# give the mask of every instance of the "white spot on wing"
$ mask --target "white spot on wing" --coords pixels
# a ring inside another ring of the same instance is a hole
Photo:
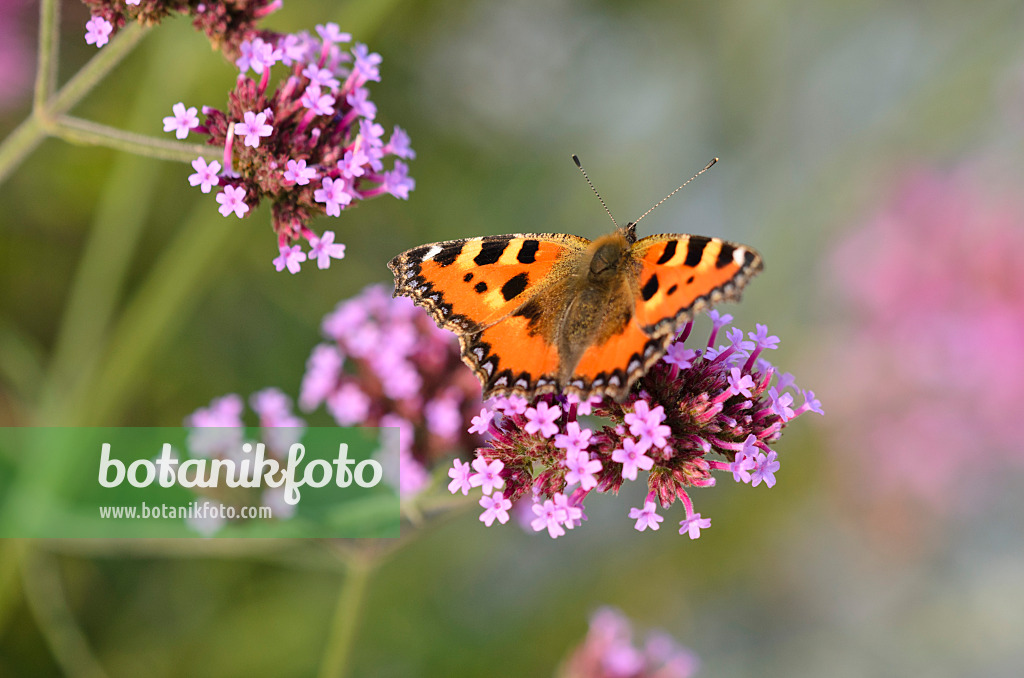
[[[745,260],[746,254],[745,248],[741,247],[737,247],[733,253],[733,260],[736,265],[742,266]]]
[[[441,247],[437,245],[433,245],[423,256],[420,262],[425,262],[431,260],[438,254],[442,251]]]

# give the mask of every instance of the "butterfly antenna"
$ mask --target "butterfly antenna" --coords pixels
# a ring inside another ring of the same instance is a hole
[[[677,192],[709,169],[718,162],[719,158],[716,157],[711,161],[700,171],[669,194],[653,206],[632,223],[636,224],[645,217],[651,212],[674,195]]]
[[[588,184],[598,199],[615,226],[617,230],[621,230],[604,201],[590,180],[586,172],[582,167],[581,163],[577,155],[573,154],[572,158],[576,165],[580,170]]]

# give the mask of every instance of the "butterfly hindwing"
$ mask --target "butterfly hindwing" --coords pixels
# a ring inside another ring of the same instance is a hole
[[[686,321],[711,306],[725,300],[737,301],[747,280],[763,268],[760,255],[750,248],[718,239],[692,235],[659,234],[646,237],[636,242],[631,249],[631,254],[641,265],[637,282],[636,317],[645,332],[653,336],[672,334]]]

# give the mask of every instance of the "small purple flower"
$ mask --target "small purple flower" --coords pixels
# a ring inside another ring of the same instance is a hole
[[[346,246],[344,244],[334,243],[335,235],[333,231],[326,231],[319,237],[313,237],[308,240],[311,247],[309,254],[309,259],[317,261],[318,268],[322,270],[329,268],[331,259],[344,259]]]
[[[216,199],[221,206],[219,212],[226,217],[233,212],[238,218],[242,218],[249,210],[249,206],[245,202],[246,190],[241,187],[225,186],[223,190],[217,194]]]
[[[554,447],[567,450],[567,456],[586,450],[593,433],[590,429],[583,427],[581,428],[578,422],[571,422],[567,424],[565,434],[556,434],[554,440]]]
[[[562,523],[566,528],[571,529],[582,524],[583,516],[582,508],[572,503],[566,495],[562,493],[555,493],[553,499],[556,509],[561,511],[563,518]]]
[[[470,480],[472,472],[472,466],[468,463],[464,462],[459,459],[454,459],[453,466],[448,472],[448,476],[453,479],[448,486],[449,493],[455,494],[461,491],[463,495],[468,496],[469,491],[473,486]]]
[[[325,44],[333,44],[346,42],[350,42],[352,38],[351,34],[346,32],[341,32],[338,24],[331,22],[321,25],[316,25],[315,29]]]
[[[807,411],[811,411],[824,416],[824,413],[821,403],[815,396],[814,392],[810,390],[802,390],[801,392],[805,400],[804,404],[802,405],[795,411],[794,416],[800,415]]]
[[[384,147],[384,151],[404,159],[415,159],[416,155],[414,150],[410,147],[410,137],[403,129],[396,125],[389,141]]]
[[[85,37],[87,44],[94,44],[99,49],[109,42],[109,37],[113,29],[112,24],[101,17],[92,17],[86,24],[87,31]]]
[[[766,325],[762,324],[756,324],[756,332],[749,332],[748,335],[755,343],[758,349],[777,349],[780,340],[778,336],[773,335],[769,336]]]
[[[278,272],[283,271],[286,267],[290,273],[295,274],[301,270],[301,263],[305,261],[307,257],[298,244],[293,246],[281,246],[279,250],[279,256],[275,258],[272,262]]]
[[[512,506],[512,502],[504,498],[502,492],[497,492],[491,495],[483,495],[480,500],[479,505],[485,509],[479,518],[489,528],[493,523],[496,518],[500,524],[504,524],[508,522],[510,517],[508,512]]]
[[[329,177],[324,177],[322,181],[322,188],[314,190],[314,201],[326,204],[326,213],[330,216],[340,216],[341,208],[351,203],[352,195],[346,191],[345,181],[342,179],[333,179]]]
[[[554,422],[561,416],[561,408],[557,406],[552,407],[544,402],[539,402],[536,408],[528,408],[525,414],[527,421],[525,427],[525,431],[531,435],[539,432],[542,437],[550,438],[558,432],[559,428]]]
[[[200,186],[202,193],[209,193],[213,186],[219,185],[220,178],[219,173],[221,166],[219,162],[215,160],[208,164],[201,155],[191,163],[196,172],[188,177],[190,186]]]
[[[692,361],[698,356],[697,351],[688,349],[680,342],[675,342],[669,346],[667,351],[663,359],[667,364],[673,365],[681,369],[687,369],[691,367]]]
[[[256,74],[262,74],[283,58],[283,52],[271,44],[256,36],[252,41],[243,41],[240,46],[241,56],[234,62],[243,74],[251,68]]]
[[[476,472],[470,478],[471,487],[481,487],[484,494],[492,494],[494,489],[501,489],[504,485],[504,481],[500,475],[505,465],[499,460],[495,460],[488,463],[486,460],[479,456],[473,460],[472,465]]]
[[[369,91],[365,88],[361,87],[346,95],[346,101],[351,108],[352,114],[362,117],[368,120],[373,120],[376,116],[377,108],[375,104],[369,100]]]
[[[336,101],[335,97],[330,94],[323,94],[319,85],[311,84],[306,89],[300,100],[303,106],[316,115],[333,115],[335,111],[334,105]]]
[[[766,456],[764,453],[758,453],[755,459],[755,466],[751,476],[751,484],[754,488],[763,481],[769,489],[776,484],[774,473],[780,469],[780,464],[777,460],[777,453],[771,450]]]
[[[488,433],[490,425],[495,413],[490,409],[485,407],[480,410],[480,414],[472,418],[472,425],[467,432],[483,435]]]
[[[602,470],[602,463],[597,459],[591,459],[589,453],[583,450],[568,450],[564,464],[569,469],[565,476],[566,487],[580,483],[582,491],[587,492],[597,487],[598,481],[596,474]]]
[[[303,68],[302,75],[309,79],[311,84],[325,87],[334,93],[340,85],[340,82],[335,78],[333,73],[328,68],[320,68],[315,64],[312,63]]]
[[[531,526],[535,532],[547,529],[551,538],[556,538],[565,534],[565,530],[562,526],[566,519],[565,512],[559,507],[555,503],[551,498],[541,503],[533,503],[532,510],[537,517],[531,522]]]
[[[301,186],[309,184],[311,180],[316,178],[317,172],[315,168],[307,167],[304,159],[295,160],[290,158],[286,164],[286,169],[283,174],[284,180]]]
[[[756,348],[754,342],[744,340],[744,334],[742,330],[738,328],[732,328],[727,333],[727,337],[735,350],[744,355]]]
[[[655,531],[659,529],[659,523],[665,519],[656,513],[656,503],[649,500],[645,501],[644,508],[631,508],[629,512],[629,518],[636,520],[635,529],[641,532],[649,528]]]
[[[623,478],[633,481],[637,479],[638,470],[650,470],[653,466],[653,460],[645,454],[649,447],[649,443],[638,442],[626,437],[622,442],[622,447],[614,450],[611,459],[623,465],[622,474]]]
[[[351,150],[346,151],[343,159],[338,161],[337,166],[345,178],[352,179],[366,175],[366,167],[369,163],[369,157],[358,145]]]
[[[353,71],[359,73],[363,82],[368,81],[380,81],[379,71],[378,67],[383,58],[377,53],[370,53],[367,46],[361,43],[358,43],[352,47],[352,53],[355,58]]]
[[[706,529],[710,527],[711,519],[702,519],[700,513],[695,513],[680,522],[680,527],[679,534],[688,533],[691,540],[699,538],[701,529]]]
[[[407,200],[409,196],[409,192],[415,188],[415,180],[408,176],[408,167],[404,162],[396,160],[394,165],[394,169],[384,173],[384,181],[382,185],[385,191],[398,198]]]
[[[646,400],[639,400],[634,403],[634,411],[626,414],[624,420],[629,427],[630,433],[638,438],[640,442],[648,447],[662,448],[667,445],[667,436],[671,434],[671,428],[662,424],[665,418],[664,409],[661,405],[651,408]]]
[[[771,410],[784,421],[788,421],[795,417],[796,413],[791,406],[794,400],[792,394],[787,392],[779,394],[774,386],[768,390],[771,406]]]
[[[729,467],[733,474],[734,480],[737,482],[749,483],[751,479],[750,471],[756,467],[755,457],[758,452],[756,445],[757,439],[755,435],[750,434],[744,442],[742,449],[736,453],[734,460]]]
[[[189,131],[199,125],[199,121],[196,107],[190,107],[186,109],[183,103],[179,102],[172,106],[172,116],[163,117],[164,132],[174,131],[177,139],[185,139],[188,135]]]
[[[730,371],[730,375],[728,378],[729,387],[728,392],[733,395],[742,395],[748,398],[752,397],[752,389],[755,385],[753,378],[749,375],[742,374],[740,368],[734,367]]]
[[[267,123],[267,112],[262,112],[256,113],[252,111],[246,111],[243,115],[243,122],[236,122],[234,128],[235,135],[245,136],[244,145],[255,148],[259,147],[261,137],[269,137],[273,132],[273,127]]]

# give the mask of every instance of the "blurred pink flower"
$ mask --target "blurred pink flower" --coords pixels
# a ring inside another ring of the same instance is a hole
[[[34,45],[29,37],[35,29],[32,19],[37,12],[35,3],[24,0],[0,0],[0,111],[11,109],[26,101],[31,90],[35,63]]]
[[[689,678],[697,673],[699,661],[693,652],[677,644],[675,640],[663,632],[652,632],[642,646],[634,644],[631,621],[615,608],[603,607],[592,615],[587,636],[555,675],[559,678]]]
[[[948,504],[951,490],[1024,463],[1024,451],[1014,424],[1021,415],[1020,389],[1024,379],[1024,200],[1008,194],[997,195],[968,172],[946,174],[920,172],[907,178],[888,205],[840,243],[830,261],[829,274],[839,283],[839,296],[852,307],[852,321],[836,343],[838,354],[829,358],[833,410],[841,430],[839,452],[857,487],[908,492],[935,505]]]

